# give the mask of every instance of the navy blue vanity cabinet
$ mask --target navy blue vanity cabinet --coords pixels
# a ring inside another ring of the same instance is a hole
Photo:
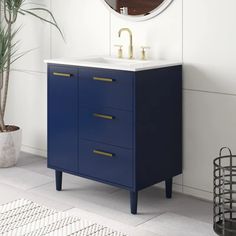
[[[61,66],[49,64],[48,69],[48,89],[49,93],[48,102],[48,166],[56,170],[56,184],[57,190],[61,190],[62,172],[66,172],[125,189],[130,191],[130,197],[131,213],[137,214],[138,191],[163,181],[166,183],[166,198],[172,198],[172,181],[173,177],[182,173],[182,66],[172,66],[135,72],[118,70],[84,67]]]
[[[60,66],[52,65],[48,67],[48,167],[58,170],[64,171],[76,174],[78,173],[78,103],[78,87],[77,68],[66,66]],[[60,177],[60,173],[58,173]]]
[[[166,196],[171,197],[172,177],[182,173],[182,66],[172,66],[174,67],[158,68],[160,69],[142,71],[136,73],[135,84],[135,149],[136,182],[135,189],[137,191],[162,181],[166,181]]]

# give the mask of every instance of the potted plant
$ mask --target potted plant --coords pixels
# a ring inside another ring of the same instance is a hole
[[[7,167],[14,166],[17,162],[17,161],[21,146],[21,140],[22,132],[20,128],[14,125],[5,124],[5,117],[6,105],[8,93],[8,87],[10,76],[12,62],[13,63],[20,58],[28,52],[24,52],[18,53],[16,47],[19,41],[16,41],[15,38],[19,30],[16,25],[19,14],[24,16],[25,15],[30,15],[39,19],[56,27],[62,35],[53,15],[49,10],[39,4],[35,5],[31,3],[27,4],[25,0],[0,0],[0,167]],[[44,17],[39,13],[46,13],[49,17],[49,19]]]

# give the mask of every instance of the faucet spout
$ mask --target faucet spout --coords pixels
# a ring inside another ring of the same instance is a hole
[[[118,33],[118,36],[121,37],[122,32],[128,32],[129,36],[129,42],[130,40],[129,45],[129,59],[133,59],[133,40],[132,31],[128,28],[121,28]]]

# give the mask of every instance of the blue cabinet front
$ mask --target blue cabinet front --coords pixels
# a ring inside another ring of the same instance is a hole
[[[77,127],[78,113],[78,98],[77,100],[78,92],[78,82],[76,69],[72,68],[56,66],[50,66],[48,72],[48,166],[56,169],[69,171],[70,172],[77,172],[78,160],[77,145],[78,147],[77,135],[78,131]]]

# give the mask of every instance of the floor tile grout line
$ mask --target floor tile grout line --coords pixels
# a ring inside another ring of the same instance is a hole
[[[192,189],[204,192],[206,193],[213,194],[213,192],[201,189],[193,187],[187,185],[183,185],[183,187],[191,188]]]
[[[47,149],[44,149],[31,146],[26,144],[22,144],[22,146],[23,146],[34,149],[38,151],[47,152]],[[44,158],[44,157],[43,156],[43,158]]]
[[[54,182],[54,180],[48,182],[34,187],[24,190],[25,192],[29,192],[34,189],[41,188],[41,187],[49,184]],[[50,178],[49,176],[48,178]]]
[[[163,215],[167,213],[165,212],[162,213],[154,216],[149,219],[148,219],[145,221],[134,226],[136,228],[137,228],[146,223],[150,221]]]

